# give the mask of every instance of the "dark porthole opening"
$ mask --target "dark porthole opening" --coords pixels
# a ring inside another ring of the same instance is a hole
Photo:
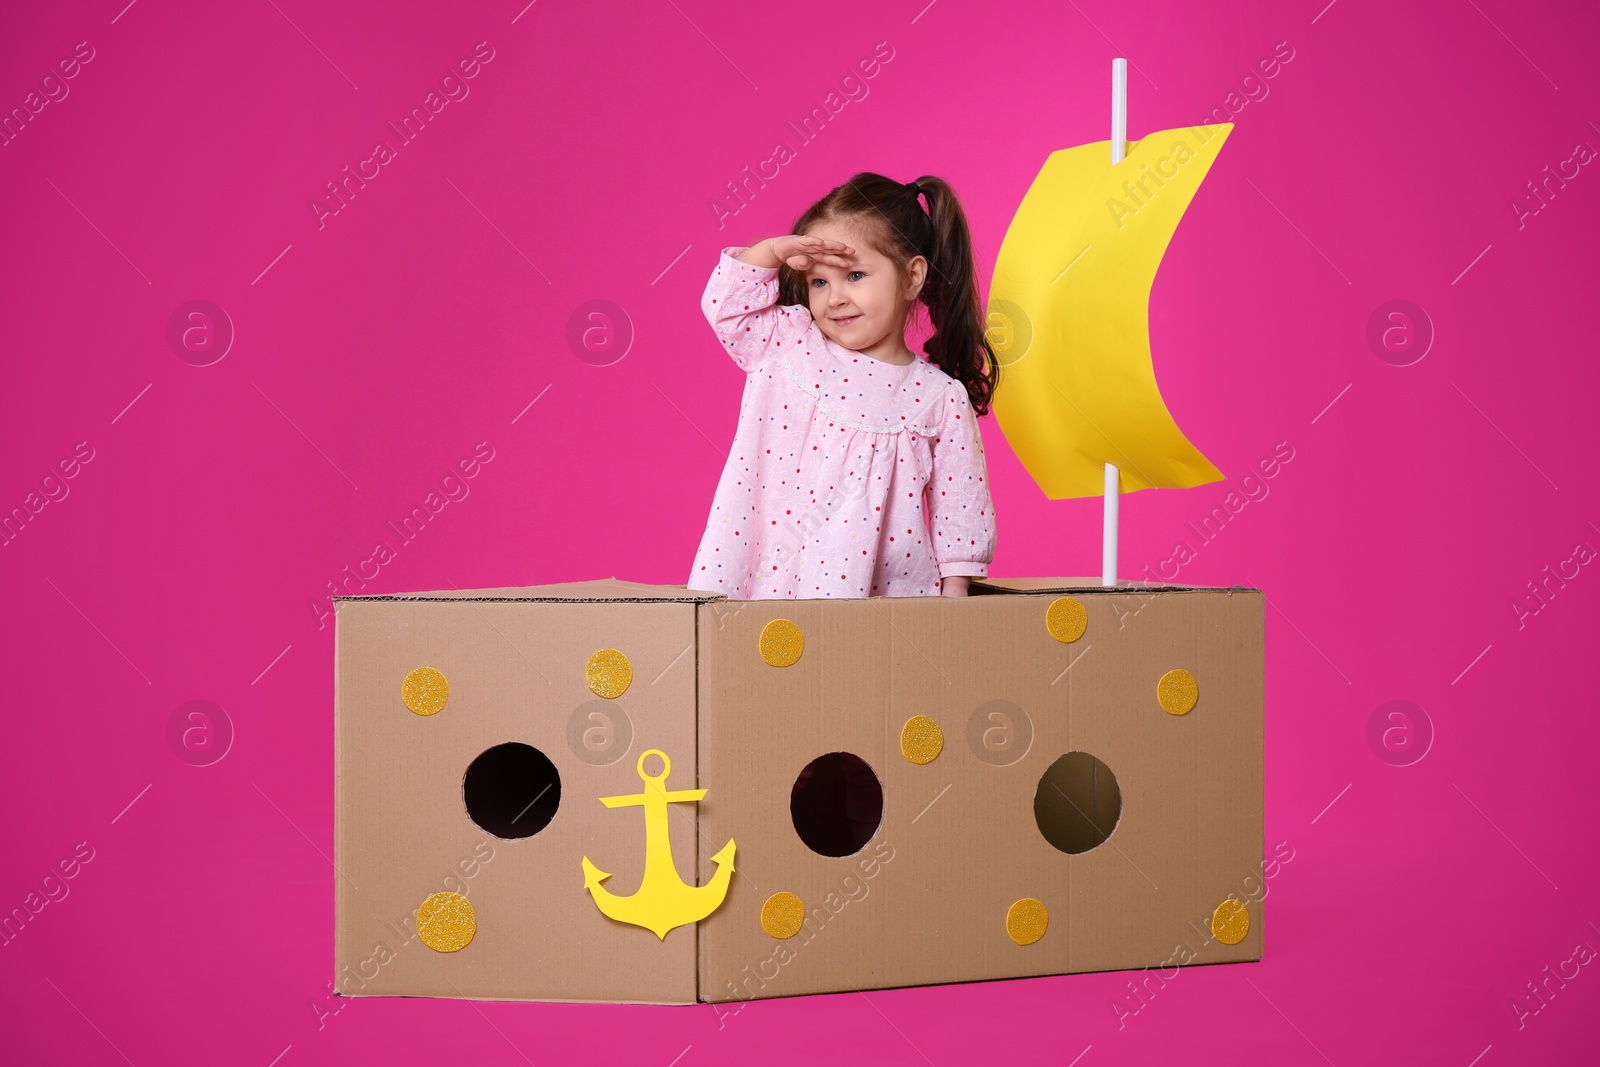
[[[792,789],[790,805],[793,824],[803,843],[813,851],[824,856],[843,857],[859,852],[875,834],[881,822],[883,810],[883,793],[881,784],[869,765],[859,757],[847,752],[832,752],[815,759],[800,772]]]
[[[507,742],[488,749],[475,758],[467,769],[463,784],[464,804],[469,817],[482,829],[499,838],[518,839],[530,837],[544,829],[555,816],[560,800],[560,776],[553,762],[540,750],[521,742]]]
[[[1103,762],[1088,753],[1074,750],[1058,758],[1041,777],[1034,801],[1034,813],[1040,832],[1053,847],[1068,854],[1081,854],[1098,846],[1109,838],[1120,818],[1121,796],[1115,776]]]

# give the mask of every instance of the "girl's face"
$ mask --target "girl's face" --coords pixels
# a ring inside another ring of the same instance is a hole
[[[825,220],[810,227],[805,235],[840,241],[855,249],[848,268],[815,263],[806,273],[810,312],[824,335],[839,345],[890,363],[905,364],[915,357],[904,344],[904,328],[908,307],[921,290],[928,262],[919,255],[907,265],[911,283],[903,285],[890,259],[862,239],[860,231],[837,220]]]

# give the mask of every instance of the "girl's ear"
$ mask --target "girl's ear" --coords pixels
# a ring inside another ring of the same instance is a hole
[[[909,291],[908,300],[913,301],[917,298],[926,279],[928,264],[924,256],[919,255],[912,258],[907,265],[907,271],[909,278]]]

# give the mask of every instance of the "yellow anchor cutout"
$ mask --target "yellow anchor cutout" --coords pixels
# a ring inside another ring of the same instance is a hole
[[[601,912],[614,920],[651,929],[661,940],[675,927],[692,924],[710,915],[723,903],[734,869],[735,842],[731,839],[711,859],[718,869],[709,883],[700,887],[684,884],[677,871],[672,855],[667,803],[700,801],[705,796],[707,789],[667,791],[664,784],[670,773],[671,762],[663,751],[651,749],[641,755],[636,769],[644,784],[642,793],[599,798],[609,808],[640,806],[644,808],[646,836],[645,871],[639,888],[632,896],[616,896],[599,885],[612,875],[599,869],[585,856],[582,861],[586,887]],[[653,754],[662,760],[661,774],[653,776],[645,771],[645,760]]]

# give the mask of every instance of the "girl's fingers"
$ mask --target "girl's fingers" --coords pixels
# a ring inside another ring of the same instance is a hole
[[[797,271],[806,271],[819,264],[825,264],[848,270],[855,266],[850,260],[836,256],[817,253],[810,254],[794,254],[785,260],[788,266]]]
[[[794,241],[799,247],[783,259],[786,264],[797,271],[805,271],[817,264],[825,264],[848,269],[852,264],[847,257],[854,255],[854,249],[846,243],[811,236],[795,236]]]
[[[810,236],[800,237],[801,241],[806,242],[808,246],[824,251],[840,252],[846,254],[854,254],[854,249],[846,243]]]

